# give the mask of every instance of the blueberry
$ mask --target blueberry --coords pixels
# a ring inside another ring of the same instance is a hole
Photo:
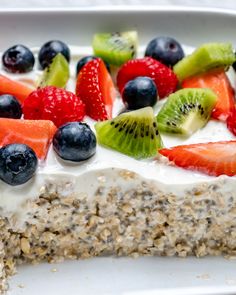
[[[3,94],[5,95],[0,95],[0,117],[3,118],[10,118],[17,119],[21,118],[22,114],[22,109],[20,104],[17,99],[13,96],[8,94]]]
[[[70,50],[68,46],[63,42],[58,40],[51,40],[53,41],[49,41],[42,46],[39,52],[38,59],[39,57],[39,62],[42,69],[44,69],[50,65],[54,56],[60,53],[66,58],[69,63],[70,61]]]
[[[78,75],[78,74],[82,68],[86,63],[90,61],[99,58],[95,56],[86,56],[82,58],[78,61],[78,62],[76,66],[76,75]],[[109,73],[110,71],[110,66],[105,60],[104,62],[108,71]]]
[[[232,65],[232,66],[235,72],[236,70],[236,63],[235,61]],[[236,57],[236,51],[234,51],[235,59]]]
[[[154,39],[150,41],[147,47],[145,52],[145,56],[149,56],[159,61],[168,66],[173,66],[180,60],[184,57],[184,52],[180,44],[174,38],[161,36],[161,37],[154,38]]]
[[[2,56],[2,59],[3,67],[7,72],[14,73],[23,73],[30,72],[33,68],[35,61],[34,55],[33,54],[30,50],[30,49],[22,45],[16,45],[12,47],[11,47],[4,52]]]
[[[20,185],[26,182],[31,179],[35,172],[37,168],[38,161],[35,152],[31,148],[26,145],[22,144],[10,144],[5,146],[0,149],[0,179],[8,184],[13,186]]]
[[[72,122],[64,125],[59,128],[55,134],[53,140],[53,146],[55,151],[62,159],[77,162],[85,160],[89,158],[95,154],[96,150],[96,138],[94,133],[86,123],[76,122]]]
[[[126,83],[123,90],[122,95],[123,100],[127,108],[133,110],[138,109],[149,106],[153,106],[157,101],[157,89],[155,84],[151,78],[147,77],[138,77]]]

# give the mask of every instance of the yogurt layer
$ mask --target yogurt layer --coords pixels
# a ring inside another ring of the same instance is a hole
[[[181,168],[176,167],[168,162],[165,158],[158,156],[154,159],[142,160],[137,160],[110,149],[104,148],[98,145],[95,156],[88,160],[80,163],[75,164],[63,161],[58,158],[51,147],[45,162],[40,164],[34,177],[26,184],[15,187],[6,184],[0,180],[0,207],[2,215],[20,211],[22,210],[21,206],[27,199],[36,198],[41,194],[45,187],[51,186],[51,190],[55,190],[65,195],[77,192],[79,198],[85,195],[89,198],[93,197],[98,187],[102,182],[105,187],[110,187],[116,185],[122,187],[132,185],[134,187],[144,181],[149,181],[159,187],[162,191],[180,196],[197,186],[211,183],[212,185],[216,184],[222,186],[222,192],[235,190],[236,186],[236,177],[231,177],[225,176],[215,177],[192,171],[185,170]],[[172,135],[161,134],[165,148],[182,144],[199,143],[213,141],[232,140],[236,138],[233,134],[231,134],[224,123],[212,119],[205,127],[198,131],[189,138],[179,137]],[[67,89],[73,91],[75,88],[75,67],[76,63],[81,56],[92,54],[90,47],[75,47],[71,46],[72,61],[71,62],[71,77]],[[18,75],[0,71],[5,75],[28,84],[34,84],[41,72],[36,70],[30,73]],[[121,99],[117,97],[114,107],[114,115],[116,115],[122,110],[123,106]],[[135,177],[129,181],[122,176],[122,170],[132,171],[136,173]],[[154,110],[156,114],[166,100],[161,100],[156,106]],[[85,121],[93,128],[95,121],[85,117]],[[184,46],[185,52],[190,53],[193,48]],[[234,83],[234,73],[229,73],[230,80]],[[34,48],[33,51],[36,55],[39,48]]]

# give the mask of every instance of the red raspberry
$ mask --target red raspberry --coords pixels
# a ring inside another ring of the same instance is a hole
[[[23,106],[24,119],[43,120],[51,120],[58,127],[68,122],[80,121],[84,118],[85,114],[85,108],[84,104],[79,97],[72,93],[63,89],[52,86],[47,86],[47,87],[36,90],[31,93],[25,100]]]
[[[227,127],[236,137],[236,109],[234,109],[229,115],[226,122],[227,123]]]
[[[164,98],[176,90],[178,82],[177,78],[175,74],[170,68],[158,61],[150,57],[143,57],[145,58],[134,59],[127,62],[122,66],[118,73],[117,78],[117,85],[119,89],[120,93],[122,93],[124,87],[127,82],[136,78],[140,76],[146,76],[152,78],[155,83],[157,87],[158,93],[160,98]]]

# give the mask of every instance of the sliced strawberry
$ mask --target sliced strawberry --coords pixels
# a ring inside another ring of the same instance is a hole
[[[104,120],[112,118],[112,109],[114,100],[116,95],[114,86],[110,75],[103,61],[99,58],[90,61],[86,64],[85,64],[79,73],[77,80],[76,93],[81,99],[84,103],[86,107],[86,114],[95,120]]]
[[[18,99],[20,103],[23,103],[24,101],[28,96],[34,89],[24,84],[14,80],[10,79],[3,75],[0,75],[0,94],[10,94],[14,96]]]
[[[150,57],[143,57],[145,58],[134,59],[127,62],[121,67],[118,73],[117,78],[117,85],[121,94],[124,87],[127,82],[139,76],[146,76],[152,78],[155,83],[157,87],[158,93],[160,98],[164,98],[176,90],[178,82],[177,78],[173,71],[168,67],[160,62]]]
[[[51,121],[45,120],[30,120],[10,119],[0,118],[0,147],[4,146],[8,144],[19,143],[26,144],[34,150],[37,155],[39,159],[45,159],[51,142],[53,137],[56,130],[56,126]]]
[[[205,73],[192,77],[188,78],[182,82],[182,88],[209,88],[213,90],[217,94],[218,98],[216,105],[212,113],[212,117],[219,120],[225,121],[231,112],[234,108],[234,92],[229,80],[225,73],[224,69],[215,69]]]
[[[227,118],[226,124],[227,122],[227,127],[236,137],[236,108],[234,108],[232,112],[231,112]]]
[[[158,152],[166,157],[171,161],[172,161],[178,166],[186,169],[195,170],[205,173],[209,175],[218,176],[224,174],[230,176],[236,175],[236,141],[223,141],[219,142],[212,142],[208,143],[196,144],[177,146],[172,148],[166,149],[162,149]]]

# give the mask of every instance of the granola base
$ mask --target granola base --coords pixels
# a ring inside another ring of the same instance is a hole
[[[97,190],[93,198],[89,199],[86,195],[79,197],[75,194],[64,196],[55,191],[45,188],[41,195],[35,200],[28,200],[24,227],[17,228],[16,216],[1,218],[0,223],[1,236],[0,245],[0,288],[2,292],[7,289],[7,277],[14,274],[16,265],[24,263],[36,263],[41,261],[56,262],[66,259],[74,259],[87,258],[100,255],[135,256],[143,255],[180,256],[194,255],[198,257],[209,255],[236,255],[236,195],[228,193],[223,195],[216,185],[203,185],[185,193],[182,197],[164,193],[157,188],[146,182],[142,182],[138,187],[123,191],[121,187],[113,187],[105,192],[102,184]]]

